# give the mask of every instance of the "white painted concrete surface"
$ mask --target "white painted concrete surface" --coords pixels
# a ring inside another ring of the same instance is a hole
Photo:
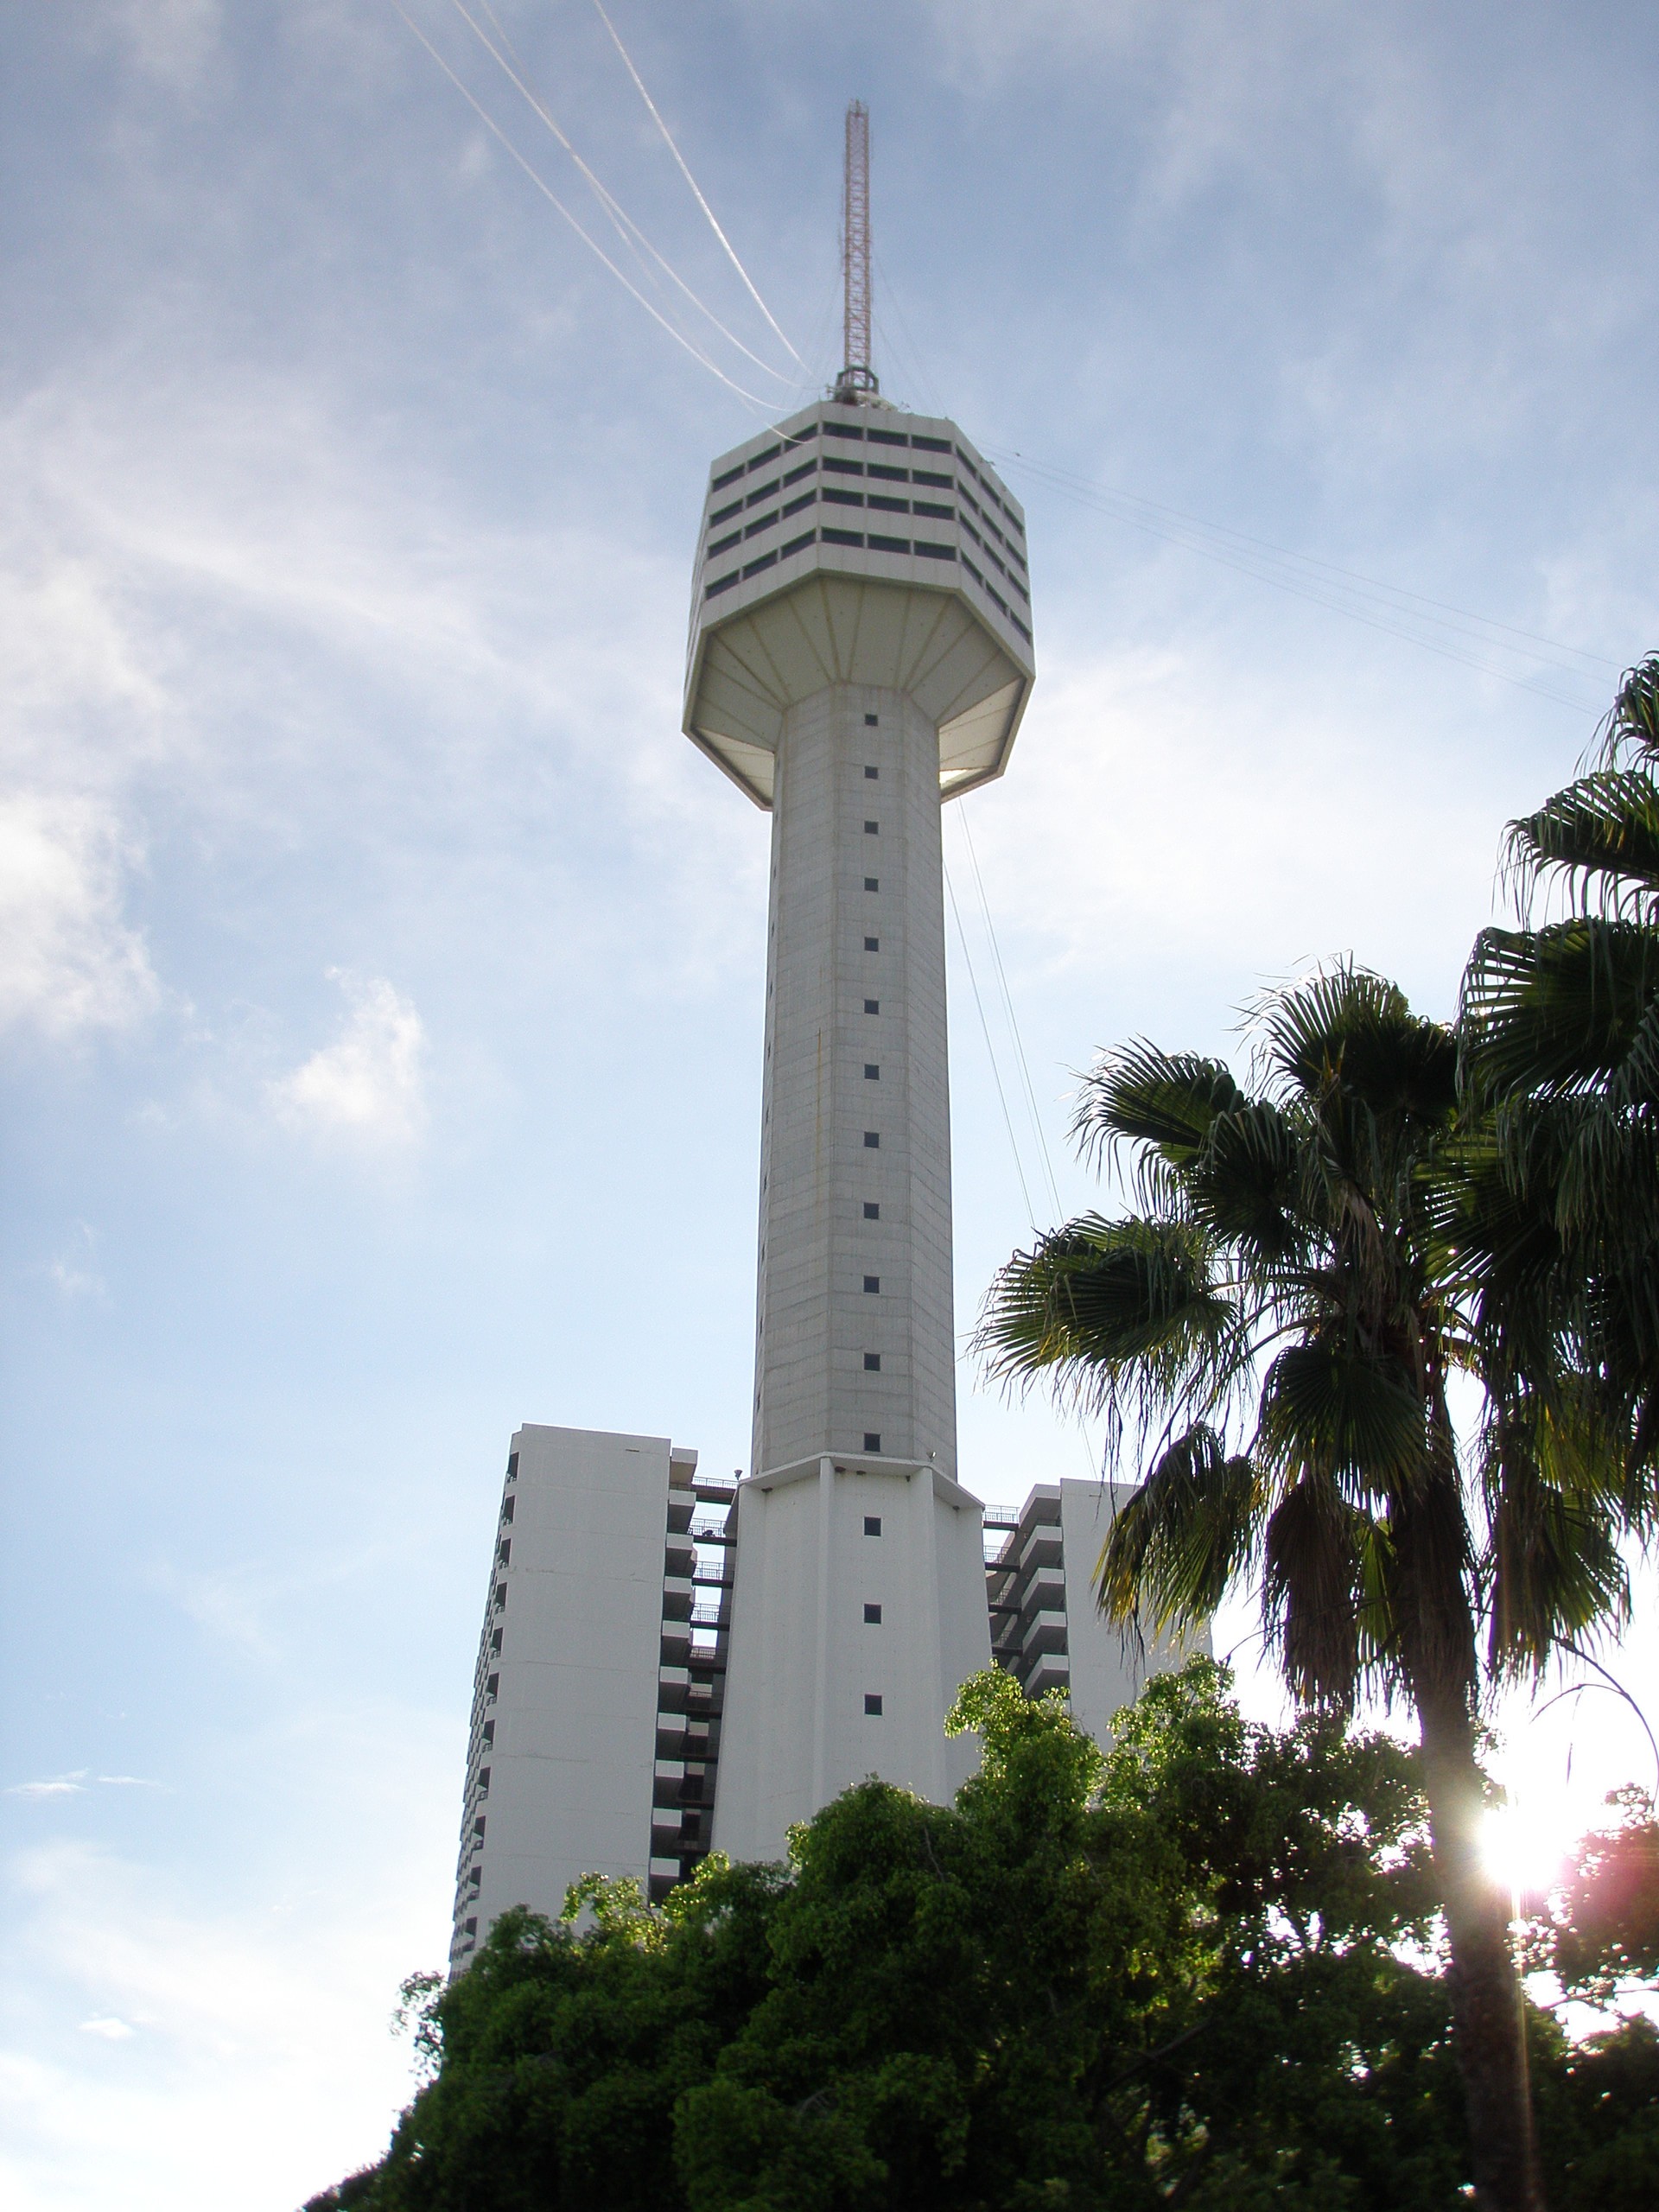
[[[518,1904],[556,1918],[569,1885],[587,1872],[647,1878],[651,1847],[671,1460],[696,1460],[664,1439],[527,1425],[514,1433],[477,1670],[451,1965],[461,1966],[501,1912]]]

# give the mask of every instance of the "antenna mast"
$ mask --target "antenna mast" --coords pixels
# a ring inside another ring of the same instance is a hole
[[[862,102],[854,99],[846,113],[842,251],[842,257],[844,326],[844,363],[831,395],[842,404],[867,404],[879,394],[879,384],[871,366],[872,288],[870,217],[868,111]]]

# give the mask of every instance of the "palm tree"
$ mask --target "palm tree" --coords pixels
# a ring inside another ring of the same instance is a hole
[[[1483,931],[1465,973],[1460,1020],[1471,1122],[1483,1129],[1494,1236],[1488,1249],[1472,1249],[1491,1387],[1506,1419],[1524,1436],[1566,1402],[1598,1422],[1623,1461],[1619,1503],[1634,1527],[1652,1529],[1659,1447],[1659,656],[1650,656],[1624,676],[1589,772],[1509,830],[1507,859],[1524,918],[1539,892],[1564,893],[1565,913],[1541,926]]]
[[[1071,1221],[1008,1262],[989,1293],[978,1341],[993,1374],[1021,1383],[1040,1376],[1150,1443],[1145,1482],[1116,1521],[1097,1569],[1101,1605],[1127,1629],[1176,1630],[1202,1623],[1237,1580],[1258,1586],[1267,1636],[1299,1700],[1347,1710],[1363,1692],[1408,1700],[1415,1711],[1451,1959],[1454,2027],[1478,2201],[1492,2212],[1540,2212],[1522,2022],[1505,1900],[1484,1872],[1479,1847],[1485,1788],[1477,1757],[1480,1691],[1492,1665],[1531,1664],[1625,1602],[1622,1563],[1607,1521],[1600,1429],[1578,1417],[1563,1359],[1546,1408],[1500,1398],[1465,1476],[1446,1395],[1454,1371],[1487,1379],[1491,1252],[1510,1248],[1490,1213],[1518,1211],[1491,1142],[1475,1142],[1460,1107],[1459,1036],[1414,1014],[1395,985],[1346,965],[1270,997],[1257,1009],[1254,1089],[1242,1087],[1224,1063],[1137,1045],[1103,1058],[1084,1087],[1076,1128],[1087,1150],[1125,1164],[1134,1211]]]

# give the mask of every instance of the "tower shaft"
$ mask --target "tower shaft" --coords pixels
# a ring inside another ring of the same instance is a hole
[[[938,728],[903,691],[846,683],[825,689],[788,711],[779,750],[773,806],[753,1466],[759,1473],[826,1452],[927,1462],[953,1474],[956,1457],[949,1112]]]

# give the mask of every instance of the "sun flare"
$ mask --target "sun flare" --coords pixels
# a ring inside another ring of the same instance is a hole
[[[1560,1814],[1544,1807],[1510,1803],[1491,1807],[1485,1815],[1481,1847],[1485,1868],[1494,1883],[1518,1896],[1535,1896],[1548,1890],[1558,1880],[1572,1837]]]

